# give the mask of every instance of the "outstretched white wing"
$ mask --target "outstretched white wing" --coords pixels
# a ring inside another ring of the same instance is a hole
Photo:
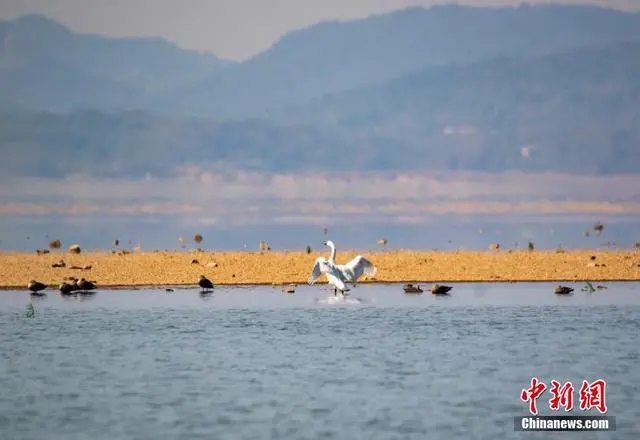
[[[374,276],[377,272],[377,268],[368,260],[364,256],[358,255],[350,261],[344,265],[345,268],[352,272],[354,277],[354,281],[360,278],[364,274],[370,277]]]
[[[328,269],[325,257],[318,257],[315,261],[312,271],[308,279],[308,284],[312,284],[319,278],[322,273],[326,273]]]
[[[324,257],[320,257],[315,260],[315,262],[308,280],[308,284],[313,284],[321,274],[325,274],[329,283],[344,291],[346,288],[345,282],[346,280],[344,274],[333,264]]]

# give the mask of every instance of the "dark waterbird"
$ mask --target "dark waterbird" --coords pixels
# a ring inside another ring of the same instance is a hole
[[[45,284],[38,282],[34,280],[31,280],[28,284],[27,288],[31,291],[31,295],[38,296],[42,296],[46,295],[44,293],[40,293],[41,291],[46,289],[47,287]]]
[[[86,278],[81,278],[77,283],[77,290],[81,293],[88,293],[91,291],[96,289],[96,285],[92,282],[85,279]]]
[[[418,294],[423,292],[419,285],[415,285],[408,283],[410,284],[405,284],[403,287],[404,292],[407,294]]]
[[[574,289],[569,287],[563,286],[559,286],[555,288],[555,294],[562,295],[571,295],[574,290]]]
[[[432,294],[437,295],[449,295],[449,293],[452,289],[452,287],[450,286],[441,285],[435,284],[431,289]]]
[[[214,286],[212,282],[207,278],[203,275],[201,275],[198,284],[202,290],[201,289],[201,293],[205,293],[210,290],[214,288]]]
[[[65,296],[69,296],[74,295],[74,293],[77,287],[75,280],[73,284],[68,283],[65,281],[60,284],[59,289],[61,295]]]

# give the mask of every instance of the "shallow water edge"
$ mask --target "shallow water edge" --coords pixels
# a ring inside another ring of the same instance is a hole
[[[640,306],[640,283],[594,283],[595,291],[589,291],[585,283],[563,283],[575,290],[570,295],[559,295],[554,292],[559,283],[449,283],[453,290],[447,295],[441,296],[432,294],[428,284],[422,284],[423,293],[405,293],[401,283],[383,284],[362,284],[353,288],[343,300],[334,296],[333,289],[327,284],[299,285],[294,288],[294,293],[289,293],[280,286],[249,286],[245,285],[219,286],[204,294],[197,285],[179,288],[157,288],[117,289],[100,288],[91,294],[82,294],[66,296],[53,289],[46,291],[44,296],[32,296],[25,288],[0,294],[0,311],[12,309],[20,310],[32,303],[36,308],[91,309],[97,308],[136,309],[212,308],[269,309],[313,308],[325,306],[374,307],[378,308],[465,307],[478,308],[498,306],[531,306],[536,307],[559,306]]]
[[[567,279],[521,280],[462,280],[458,281],[454,280],[409,280],[393,282],[383,281],[365,281],[357,284],[362,285],[397,286],[407,283],[425,285],[436,284],[538,284],[559,283],[582,284],[587,282],[596,283],[603,283],[630,284],[640,282],[640,278],[628,279],[612,279],[590,278],[585,280]],[[98,290],[147,290],[168,289],[191,290],[197,288],[197,283],[170,284],[116,284],[112,285],[104,284],[98,284]],[[305,283],[270,283],[264,282],[250,283],[244,282],[240,283],[224,282],[222,283],[214,282],[216,287],[235,288],[268,287],[281,287],[290,285],[303,286],[308,285]],[[0,286],[0,291],[7,291],[26,290],[26,286],[21,285],[17,286]],[[315,285],[328,286],[328,282],[316,282]],[[54,285],[47,290],[57,290]]]

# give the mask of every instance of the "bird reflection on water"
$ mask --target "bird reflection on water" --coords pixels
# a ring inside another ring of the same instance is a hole
[[[208,300],[212,298],[213,294],[213,292],[211,291],[205,291],[199,293],[200,298],[204,300]]]
[[[90,291],[84,292],[86,291],[75,291],[68,293],[61,293],[60,295],[63,300],[68,301],[87,301],[92,300],[97,296],[97,292]]]

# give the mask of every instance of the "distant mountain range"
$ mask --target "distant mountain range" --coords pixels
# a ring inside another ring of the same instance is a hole
[[[213,55],[184,50],[173,44],[159,38],[122,38],[118,39],[73,33],[62,25],[41,15],[29,14],[10,21],[0,21],[0,84],[0,107],[58,111],[67,111],[77,108],[89,108],[122,109],[142,107],[150,96],[207,78],[234,63],[221,60]]]
[[[407,155],[385,157],[385,163],[405,168],[498,171],[513,169],[536,171],[554,170],[575,173],[605,173],[638,172],[640,165],[640,41],[599,47],[593,46],[549,55],[524,58],[505,58],[465,65],[430,68],[381,85],[328,96],[308,104],[291,107],[280,116],[281,120],[324,127],[328,130],[367,139],[387,139],[390,147],[398,145]]]
[[[0,110],[0,150],[3,154],[0,173],[59,176],[82,169],[109,175],[143,175],[148,172],[166,173],[185,163],[212,163],[259,170],[389,169],[502,171],[515,169],[536,171],[555,170],[589,174],[636,172],[640,161],[640,15],[592,7],[548,6],[501,8],[442,6],[428,9],[414,8],[355,21],[323,23],[286,35],[270,49],[241,64],[222,60],[214,56],[185,50],[160,39],[115,39],[75,34],[43,16],[31,15],[0,23]]]
[[[368,85],[379,84],[429,67],[471,63],[501,57],[542,55],[589,45],[640,40],[640,14],[627,14],[604,9],[581,7],[547,6],[508,8],[501,9],[448,5],[426,9],[418,7],[350,22],[325,22],[304,30],[290,33],[268,50],[243,63],[234,65],[203,81],[187,85],[154,98],[154,108],[192,114],[227,117],[262,116],[266,110],[285,104],[300,103],[307,100]]]

